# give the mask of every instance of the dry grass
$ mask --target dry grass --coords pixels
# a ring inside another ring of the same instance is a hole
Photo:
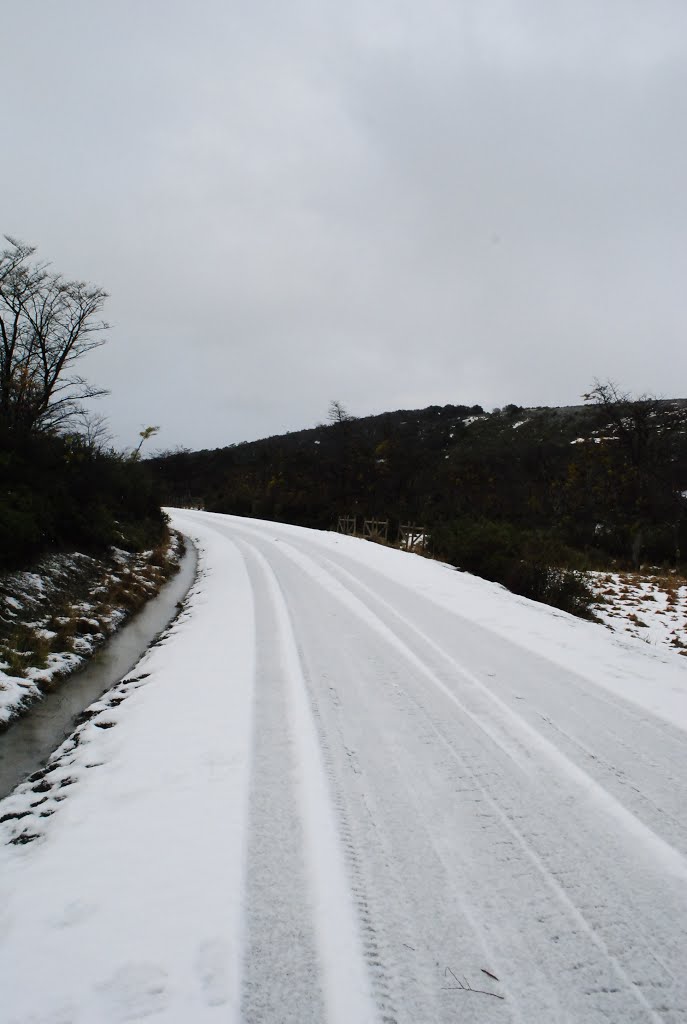
[[[22,608],[0,618],[0,660],[6,664],[5,673],[25,679],[31,669],[46,669],[50,655],[77,653],[81,656],[95,650],[122,622],[143,607],[178,566],[169,556],[168,545],[164,544],[146,555],[131,555],[127,564],[122,564],[122,554],[113,553],[111,558],[102,560],[77,556],[57,558],[39,565],[36,570],[43,580],[44,587],[27,588],[25,573],[0,579],[0,590],[21,600]],[[55,676],[68,674],[73,668],[73,663],[55,666]]]
[[[600,573],[595,577],[596,605],[600,614],[611,619],[605,623],[615,629],[624,629],[634,636],[640,636],[648,643],[663,644],[683,655],[687,646],[687,580],[673,571],[662,571],[653,569],[649,572],[622,572],[614,576],[608,573]]]
[[[6,670],[9,674],[19,678],[26,678],[28,669],[33,668],[42,669],[46,667],[51,649],[50,641],[37,632],[37,627],[28,624],[18,623],[0,646],[0,659],[8,665]]]

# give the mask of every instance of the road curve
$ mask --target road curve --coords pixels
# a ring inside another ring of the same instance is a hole
[[[255,656],[250,779],[247,806],[241,1018],[249,1022],[429,1024],[433,1022],[664,1022],[687,1021],[687,734],[577,674],[433,602],[430,597],[302,531],[201,513],[175,512],[175,523],[192,534],[200,523],[238,551],[245,567],[253,609]]]

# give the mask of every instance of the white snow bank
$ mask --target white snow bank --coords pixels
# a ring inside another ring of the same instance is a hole
[[[171,629],[166,640],[146,653],[130,682],[124,682],[94,708],[97,714],[80,728],[78,746],[69,741],[60,750],[57,765],[42,778],[23,784],[0,805],[0,855],[0,986],[3,1022],[132,1020],[151,1015],[166,1022],[237,1021],[237,1008],[242,886],[254,654],[253,608],[244,563],[236,550],[199,527],[201,578],[194,589],[187,610]],[[231,649],[227,648],[227,624],[231,625]],[[39,836],[28,845],[19,845],[29,835]]]

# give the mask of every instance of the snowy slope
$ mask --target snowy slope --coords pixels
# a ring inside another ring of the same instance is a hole
[[[198,512],[177,512],[173,519],[201,548],[201,573],[184,616],[58,753],[52,769],[0,803],[0,1018],[13,1024],[153,1020],[164,1022],[474,1022],[674,1022],[687,1020],[687,669],[685,659],[566,616],[436,563],[350,538]]]

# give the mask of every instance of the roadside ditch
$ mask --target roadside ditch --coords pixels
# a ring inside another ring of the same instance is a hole
[[[78,656],[77,670],[65,675],[63,658],[59,662],[62,672],[43,683],[37,695],[33,695],[17,716],[0,724],[0,774],[0,799],[12,791],[19,782],[42,767],[49,756],[75,728],[83,711],[113,686],[132,669],[146,650],[177,615],[196,575],[197,555],[191,543],[179,547],[178,570],[161,585],[156,596],[150,598],[121,625],[107,639],[99,632],[88,635],[98,638],[98,646]],[[83,615],[93,620],[93,629],[97,621],[92,608]],[[24,682],[33,682],[29,676]]]

